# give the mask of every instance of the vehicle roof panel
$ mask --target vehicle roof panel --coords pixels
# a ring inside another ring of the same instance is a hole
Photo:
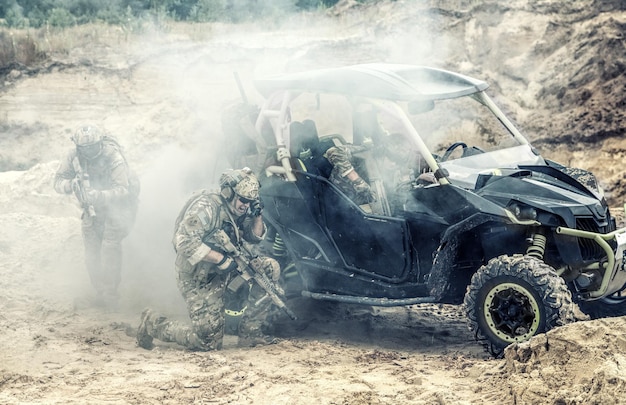
[[[428,67],[411,65],[378,63],[376,64],[365,64],[293,73],[255,80],[256,87],[263,96],[268,97],[274,92],[288,90],[335,93],[400,101],[425,100],[434,100],[461,97],[481,91],[489,87],[486,82],[466,76],[444,70]]]

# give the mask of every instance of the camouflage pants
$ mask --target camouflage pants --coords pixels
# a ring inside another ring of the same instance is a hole
[[[122,252],[122,241],[129,233],[132,223],[126,220],[125,216],[114,212],[101,211],[94,217],[83,216],[81,225],[85,252],[85,263],[92,285],[99,294],[117,295],[117,289],[121,280]]]
[[[225,325],[225,296],[228,285],[238,274],[222,274],[215,272],[215,265],[203,262],[193,267],[179,257],[177,261],[177,279],[178,287],[186,303],[192,325],[176,321],[171,321],[163,317],[156,317],[149,326],[152,337],[165,342],[175,342],[191,350],[218,350],[222,348]],[[250,284],[244,283],[242,287],[247,290],[247,294],[236,294],[239,298],[247,302],[240,304],[246,309],[239,325],[238,334],[239,338],[247,338],[261,335],[270,313],[272,302],[268,299],[260,300],[265,294],[264,290],[254,282]],[[280,272],[278,263],[273,259],[265,257],[261,257],[252,260],[250,264],[255,270],[265,272],[271,278]]]

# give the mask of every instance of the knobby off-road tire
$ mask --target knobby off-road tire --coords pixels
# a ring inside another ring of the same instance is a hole
[[[526,341],[536,334],[543,333],[553,328],[575,321],[575,305],[570,292],[562,278],[557,275],[553,268],[538,259],[521,255],[508,256],[504,255],[491,260],[474,274],[466,291],[464,302],[469,328],[476,340],[483,344],[487,351],[497,358],[502,357],[505,347],[512,343]]]

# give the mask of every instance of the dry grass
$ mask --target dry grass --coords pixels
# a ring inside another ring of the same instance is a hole
[[[0,74],[5,73],[16,66],[27,67],[37,64],[55,55],[67,55],[72,49],[97,46],[116,48],[128,46],[145,36],[149,36],[152,41],[161,39],[167,41],[174,39],[185,39],[197,42],[209,41],[216,31],[229,30],[233,23],[216,22],[198,23],[180,22],[154,17],[150,19],[130,19],[123,24],[113,25],[102,23],[92,23],[63,28],[47,26],[38,29],[32,28],[21,29],[0,27]],[[236,24],[240,31],[251,32],[268,29],[276,25],[279,21],[296,26],[312,22],[308,18],[316,13],[301,13],[292,15],[284,19],[274,19],[268,18],[252,22],[244,22]]]
[[[182,37],[196,41],[204,41],[211,38],[215,23],[201,23],[147,22],[143,21],[124,25],[88,24],[61,29],[57,28],[44,27],[39,29],[16,29],[0,28],[0,71],[13,67],[17,65],[28,67],[49,58],[52,55],[64,55],[69,53],[72,49],[85,47],[102,46],[115,48],[128,45],[137,39],[145,35],[150,35],[153,40],[161,36],[165,39],[167,33],[169,37]]]
[[[100,24],[87,24],[85,25],[62,29],[44,29],[39,33],[38,40],[38,45],[42,47],[48,54],[53,54],[57,53],[66,54],[73,48],[104,44],[102,45],[116,46],[121,45],[128,41],[129,37],[129,33],[123,27]]]
[[[166,24],[147,23],[143,21],[123,25],[93,24],[88,24],[66,28],[45,27],[38,29],[18,29],[0,28],[0,71],[13,67],[17,65],[28,67],[47,59],[52,55],[64,55],[76,48],[99,46],[112,47],[126,46],[135,38],[148,33],[169,33],[170,27]],[[179,30],[187,30],[190,37],[206,37],[207,29],[188,23],[186,28],[180,25]]]
[[[38,48],[31,32],[27,31],[18,33],[14,31],[3,29],[0,32],[0,68],[19,64],[28,66],[45,57]]]
[[[126,41],[128,37],[121,28],[104,25],[87,25],[63,29],[52,29],[48,28],[34,29],[16,29],[0,28],[0,69],[18,65],[29,67],[48,58],[51,54],[67,54],[71,49],[85,45],[104,42],[113,45]]]

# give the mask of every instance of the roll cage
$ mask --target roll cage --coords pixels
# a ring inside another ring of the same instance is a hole
[[[302,93],[330,93],[344,96],[351,102],[357,102],[371,105],[395,118],[401,126],[401,130],[413,143],[441,184],[448,184],[447,173],[435,158],[409,118],[406,112],[423,111],[430,109],[435,101],[470,96],[488,108],[520,145],[529,145],[527,140],[484,91],[489,86],[486,82],[448,71],[428,67],[396,64],[365,64],[331,69],[325,69],[270,78],[255,81],[256,87],[266,98],[255,125],[257,133],[267,133],[267,128],[271,129],[279,163],[282,168],[274,167],[268,168],[269,172],[284,174],[289,181],[296,181],[291,171],[289,144],[289,125],[292,119],[290,106]],[[401,103],[406,105],[406,110],[401,107]]]

